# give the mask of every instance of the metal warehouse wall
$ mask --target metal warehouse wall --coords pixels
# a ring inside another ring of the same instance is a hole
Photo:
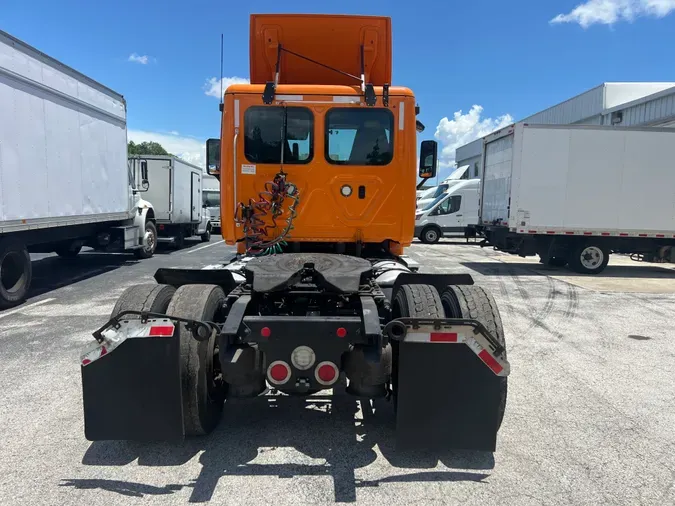
[[[611,125],[613,115],[617,121],[619,119],[617,115],[622,114],[621,122],[616,124],[623,126],[653,126],[670,127],[675,126],[675,87],[671,88],[642,99],[606,111],[602,118],[605,125]]]

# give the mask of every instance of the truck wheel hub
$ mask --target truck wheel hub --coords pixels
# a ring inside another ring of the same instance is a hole
[[[600,249],[596,247],[587,247],[582,251],[581,256],[581,261],[582,265],[586,268],[593,269],[598,267],[602,263],[604,255]]]

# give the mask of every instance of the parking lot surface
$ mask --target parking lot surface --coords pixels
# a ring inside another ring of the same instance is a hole
[[[459,452],[444,455],[398,454],[394,451],[392,407],[388,404],[362,405],[342,392],[302,399],[275,396],[228,403],[221,424],[211,436],[178,443],[87,442],[83,434],[79,353],[94,329],[106,321],[118,295],[131,284],[151,281],[157,267],[199,267],[216,263],[230,251],[215,235],[208,245],[197,243],[141,261],[125,256],[86,253],[71,261],[45,255],[34,260],[35,282],[30,298],[22,307],[0,312],[0,456],[0,505],[123,504],[317,504],[337,502],[375,504],[551,505],[564,504],[675,504],[675,312],[675,271],[614,258],[604,274],[592,279],[459,241],[446,240],[431,246],[416,244],[408,251],[427,272],[467,272],[494,294],[502,313],[511,367],[507,408],[495,453]],[[443,385],[436,385],[437,402],[443,402]]]

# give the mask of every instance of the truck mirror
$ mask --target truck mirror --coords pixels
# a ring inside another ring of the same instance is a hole
[[[220,170],[220,139],[208,139],[206,143],[207,165],[206,164],[207,173],[211,175],[219,174]]]
[[[437,168],[438,143],[432,140],[422,141],[421,145],[420,154],[419,177],[423,179],[432,178],[436,176]]]
[[[148,174],[147,161],[143,159],[140,163],[141,173],[141,185],[144,190],[147,190],[149,187]]]

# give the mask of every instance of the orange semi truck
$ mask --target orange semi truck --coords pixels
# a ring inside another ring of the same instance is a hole
[[[392,70],[391,20],[387,17],[296,15],[251,15],[250,52],[250,84],[232,85],[223,92],[221,138],[207,141],[208,171],[220,180],[222,234],[228,244],[236,246],[238,252],[216,269],[159,269],[155,275],[157,283],[133,286],[121,295],[108,322],[94,333],[95,341],[81,354],[86,438],[91,439],[168,439],[208,434],[217,424],[229,398],[263,396],[270,388],[282,394],[305,395],[346,386],[346,392],[362,399],[386,398],[393,402],[399,448],[472,449],[494,451],[505,408],[509,369],[501,319],[493,297],[465,274],[421,274],[415,262],[403,253],[413,240],[416,187],[417,132],[421,129],[412,90],[390,85]],[[423,141],[420,148],[419,177],[435,177],[438,147],[434,141]]]

